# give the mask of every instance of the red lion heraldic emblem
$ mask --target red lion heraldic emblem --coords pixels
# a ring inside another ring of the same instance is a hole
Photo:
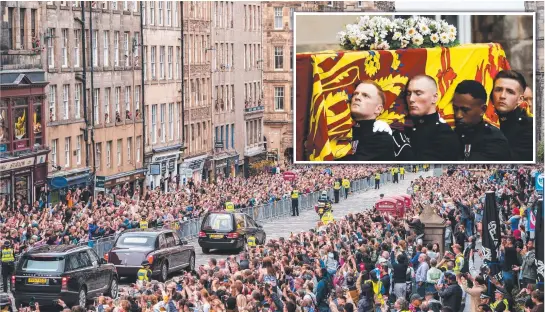
[[[403,91],[410,78],[424,73],[437,80],[439,98],[437,109],[442,118],[454,128],[454,115],[451,101],[457,84],[461,81],[469,79],[481,82],[489,95],[492,90],[493,79],[499,71],[511,69],[500,44],[490,43],[488,44],[469,44],[448,48],[444,47],[369,51],[329,51],[297,54],[296,99],[296,146],[296,161],[332,161],[352,153],[351,142],[353,121],[351,117],[349,102],[358,81],[372,80],[380,86],[385,94],[386,100],[383,113],[376,119],[386,121],[392,128],[402,130],[404,126],[411,126],[411,121],[405,118],[407,109],[403,96]],[[489,101],[485,119],[498,127],[498,118],[490,101]]]

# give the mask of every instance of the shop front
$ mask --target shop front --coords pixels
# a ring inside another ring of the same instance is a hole
[[[253,174],[253,170],[250,169],[255,165],[259,165],[267,161],[267,153],[264,146],[260,146],[248,147],[245,148],[245,154],[243,166],[244,177],[247,178]]]
[[[0,77],[0,197],[6,200],[9,206],[16,207],[19,203],[23,205],[27,204],[31,205],[40,195],[34,186],[37,179],[41,188],[44,184],[44,177],[47,173],[47,155],[50,149],[45,145],[46,139],[45,126],[44,101],[45,97],[44,88],[48,84],[45,80],[45,73],[41,70],[29,70],[25,72],[18,70],[2,70]]]
[[[213,160],[215,164],[215,170],[214,174],[216,178],[218,177],[227,178],[236,176],[237,172],[237,168],[239,164],[239,157],[238,153],[230,153],[226,152],[215,156]]]
[[[0,197],[6,200],[8,206],[17,207],[19,203],[23,206],[27,204],[32,205],[34,201],[39,199],[42,194],[42,189],[44,185],[44,178],[47,173],[47,167],[43,165],[37,166],[37,158],[42,157],[46,157],[47,154],[37,155],[32,155],[15,159],[0,159]]]
[[[147,167],[147,172],[145,182],[146,186],[149,186],[152,190],[160,186],[163,192],[167,192],[169,183],[175,181],[178,174],[178,161],[183,145],[181,144],[171,146],[151,149],[153,153],[150,162]]]
[[[200,182],[202,181],[204,165],[209,156],[205,154],[206,155],[202,155],[188,158],[183,160],[183,163],[179,164],[178,170],[180,177],[180,184],[182,185],[187,183],[190,177],[194,183]]]
[[[90,168],[76,168],[71,170],[52,172],[47,178],[47,184],[49,191],[49,202],[53,204],[60,202],[64,202],[67,200],[65,198],[68,190],[74,191],[78,189],[83,189],[88,186],[91,191],[93,185],[92,180],[92,174]],[[55,181],[59,178],[65,178],[65,183],[58,185]]]
[[[137,190],[140,195],[143,190],[146,168],[140,168],[132,171],[119,173],[114,175],[106,176],[104,179],[104,183],[105,193],[107,194],[124,195],[128,194],[133,195]]]

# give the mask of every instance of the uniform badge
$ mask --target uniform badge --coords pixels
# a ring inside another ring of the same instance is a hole
[[[352,149],[352,153],[355,154],[356,152],[359,141],[360,140],[356,140],[351,143]]]
[[[464,152],[465,160],[467,161],[470,155],[471,148],[471,144],[466,144],[465,147]]]

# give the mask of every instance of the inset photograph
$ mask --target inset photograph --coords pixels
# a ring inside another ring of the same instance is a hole
[[[295,12],[294,44],[296,48],[294,131],[294,151],[296,163],[336,162],[385,163],[389,162],[422,163],[535,163],[535,127],[533,97],[533,88],[535,84],[535,13],[465,13],[461,16],[450,13],[438,13],[434,15],[396,14],[377,14],[317,13]]]

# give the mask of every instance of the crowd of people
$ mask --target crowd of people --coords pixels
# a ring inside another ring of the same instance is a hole
[[[393,311],[397,312],[412,311],[543,311],[543,287],[536,284],[537,272],[534,260],[535,238],[530,225],[530,214],[538,197],[534,189],[534,174],[541,170],[537,165],[508,169],[497,166],[476,167],[450,168],[444,176],[419,178],[411,182],[412,206],[401,219],[373,209],[350,215],[326,225],[320,225],[308,231],[293,232],[289,235],[226,258],[212,258],[204,265],[164,283],[153,281],[134,284],[123,290],[118,298],[99,297],[91,307],[73,307],[71,311],[226,311],[299,311],[303,312],[324,311]],[[499,256],[503,273],[501,277],[491,275],[486,265],[477,265],[482,257],[479,245],[481,236],[484,193],[490,190],[494,190],[502,216],[502,244]],[[419,215],[424,207],[430,207],[445,220],[446,230],[444,241],[431,241],[423,235],[424,225]]]
[[[111,235],[122,230],[139,227],[140,221],[145,220],[149,227],[162,226],[172,222],[198,218],[208,211],[223,209],[228,196],[237,208],[241,208],[260,205],[288,198],[295,184],[303,194],[330,188],[333,184],[334,179],[341,177],[354,180],[372,176],[377,172],[388,172],[389,168],[380,166],[336,166],[329,169],[324,166],[315,166],[297,167],[289,166],[282,169],[293,171],[297,176],[295,181],[284,180],[280,170],[273,174],[266,172],[246,179],[242,177],[218,178],[215,183],[195,182],[189,180],[187,184],[171,188],[169,192],[163,192],[159,187],[153,190],[148,189],[141,195],[138,191],[131,193],[125,189],[114,194],[99,193],[96,199],[88,188],[69,190],[64,198],[50,207],[46,207],[44,200],[40,199],[32,205],[19,205],[10,208],[5,200],[0,203],[0,241],[9,240],[18,254],[33,246],[44,244],[75,244]]]

